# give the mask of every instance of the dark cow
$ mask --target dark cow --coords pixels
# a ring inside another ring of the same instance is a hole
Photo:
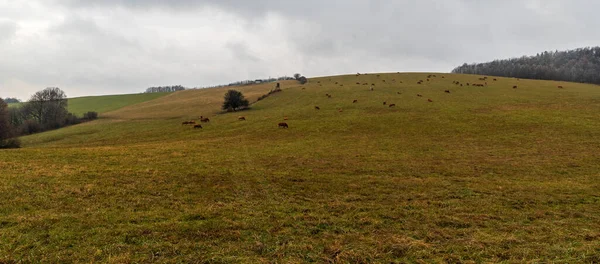
[[[384,100],[383,105],[386,105],[388,103],[385,101]]]
[[[320,107],[319,106],[315,106],[316,111],[317,110],[320,110]]]
[[[564,86],[559,86],[557,87],[562,89],[563,87]]]
[[[428,99],[428,102],[434,102],[430,99]]]
[[[194,128],[195,129],[202,129],[202,126],[200,124],[194,125],[193,129]]]
[[[195,124],[195,121],[186,121],[182,122],[182,125],[188,125]]]
[[[203,118],[202,117],[201,122],[206,123],[210,122],[210,119],[208,118]]]
[[[240,116],[239,118],[238,116],[238,120],[242,121],[246,121],[246,118],[244,116]]]
[[[446,93],[450,94],[451,93],[450,90],[445,90],[445,94]]]
[[[278,127],[281,128],[289,128],[288,124],[284,122],[282,122],[278,124]]]
[[[389,107],[395,107],[397,105],[393,104],[390,104]]]
[[[493,81],[497,81],[496,77],[495,79],[494,77]]]
[[[513,85],[513,89],[515,89],[519,87],[515,85],[514,87]]]
[[[400,95],[401,93],[402,92],[398,92],[396,93]]]
[[[353,103],[357,103],[359,101],[355,99],[354,101],[353,99]]]
[[[417,94],[418,97],[422,97],[422,95],[421,94]]]

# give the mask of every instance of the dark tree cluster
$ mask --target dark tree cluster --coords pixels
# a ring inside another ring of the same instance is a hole
[[[0,149],[5,148],[17,148],[20,146],[20,142],[15,137],[15,131],[13,127],[10,122],[10,117],[9,110],[8,106],[3,99],[0,98]]]
[[[20,103],[21,101],[19,99],[15,98],[6,98],[5,97],[4,102],[8,104],[15,103]]]
[[[169,92],[173,92],[186,90],[186,88],[180,85],[175,85],[173,86],[167,86],[151,87],[146,89],[145,93],[152,93]]]
[[[84,114],[83,119],[67,111],[68,103],[67,96],[64,91],[56,87],[51,87],[35,93],[28,101],[17,107],[13,107],[2,110],[1,114],[6,115],[10,127],[5,131],[10,131],[10,138],[42,132],[97,119],[98,115],[95,111]]]
[[[589,47],[572,50],[564,51],[553,51],[540,53],[534,56],[526,56],[519,58],[515,58],[504,60],[497,60],[485,63],[465,64],[454,69],[452,73],[487,75],[531,79],[565,81],[587,83],[600,84],[600,47]]]

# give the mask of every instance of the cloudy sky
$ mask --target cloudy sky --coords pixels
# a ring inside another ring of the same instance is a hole
[[[150,86],[179,84],[189,87],[205,86],[241,80],[289,75],[299,72],[309,77],[360,72],[427,71],[446,72],[465,62],[478,62],[537,53],[546,50],[559,50],[600,45],[600,19],[596,15],[600,2],[593,0],[313,0],[295,1],[273,0],[0,0],[0,97],[15,97],[26,99],[34,92],[50,86],[60,87],[71,97],[106,94],[138,93]]]

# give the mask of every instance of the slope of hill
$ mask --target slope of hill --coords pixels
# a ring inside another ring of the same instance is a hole
[[[69,112],[80,116],[89,111],[94,111],[100,113],[104,113],[116,110],[127,106],[149,101],[168,95],[169,93],[143,93],[139,94],[112,95],[104,96],[96,96],[72,98],[67,102],[69,103],[68,108]]]
[[[305,86],[290,83],[283,85],[284,90],[256,103],[248,111],[220,114],[219,106],[226,89],[181,92],[106,114],[103,120],[23,138],[26,148],[0,152],[0,254],[0,262],[22,261],[127,262],[353,262],[545,262],[596,262],[600,260],[600,199],[598,195],[600,163],[597,154],[600,149],[600,90],[591,85],[505,78],[478,80],[482,76],[447,74],[391,73],[314,78]],[[198,130],[180,123],[201,115],[210,117],[211,121]],[[264,94],[271,86],[244,87],[247,94]],[[289,129],[277,128],[278,122],[287,122]],[[488,82],[486,87],[465,85]],[[247,121],[237,120],[243,114]]]
[[[451,72],[455,73],[488,75],[545,80],[568,81],[586,83],[600,84],[600,51],[600,47],[595,47],[591,48],[581,48],[576,50],[543,52],[533,56],[526,56],[504,60],[497,60],[485,63],[465,64],[456,68]]]

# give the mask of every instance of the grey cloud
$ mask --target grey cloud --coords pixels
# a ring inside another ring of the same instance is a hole
[[[11,39],[14,38],[15,34],[17,30],[17,25],[15,22],[11,21],[0,21],[0,43]]]
[[[35,10],[9,17],[13,23],[0,23],[0,48],[13,54],[14,59],[0,61],[1,78],[13,78],[39,87],[50,83],[71,88],[74,95],[141,91],[147,86],[173,84],[192,86],[210,85],[243,79],[249,79],[300,72],[308,76],[375,71],[447,71],[464,62],[481,61],[532,54],[545,50],[576,48],[599,43],[600,35],[596,30],[600,23],[595,13],[600,4],[592,0],[400,0],[396,1],[380,0],[318,0],[296,1],[270,0],[255,1],[239,0],[94,0],[62,0],[34,1],[16,0],[12,4],[0,3],[0,21],[4,11]],[[12,45],[2,38],[8,36],[22,42]],[[55,14],[54,18],[41,24],[46,18],[45,14]]]

